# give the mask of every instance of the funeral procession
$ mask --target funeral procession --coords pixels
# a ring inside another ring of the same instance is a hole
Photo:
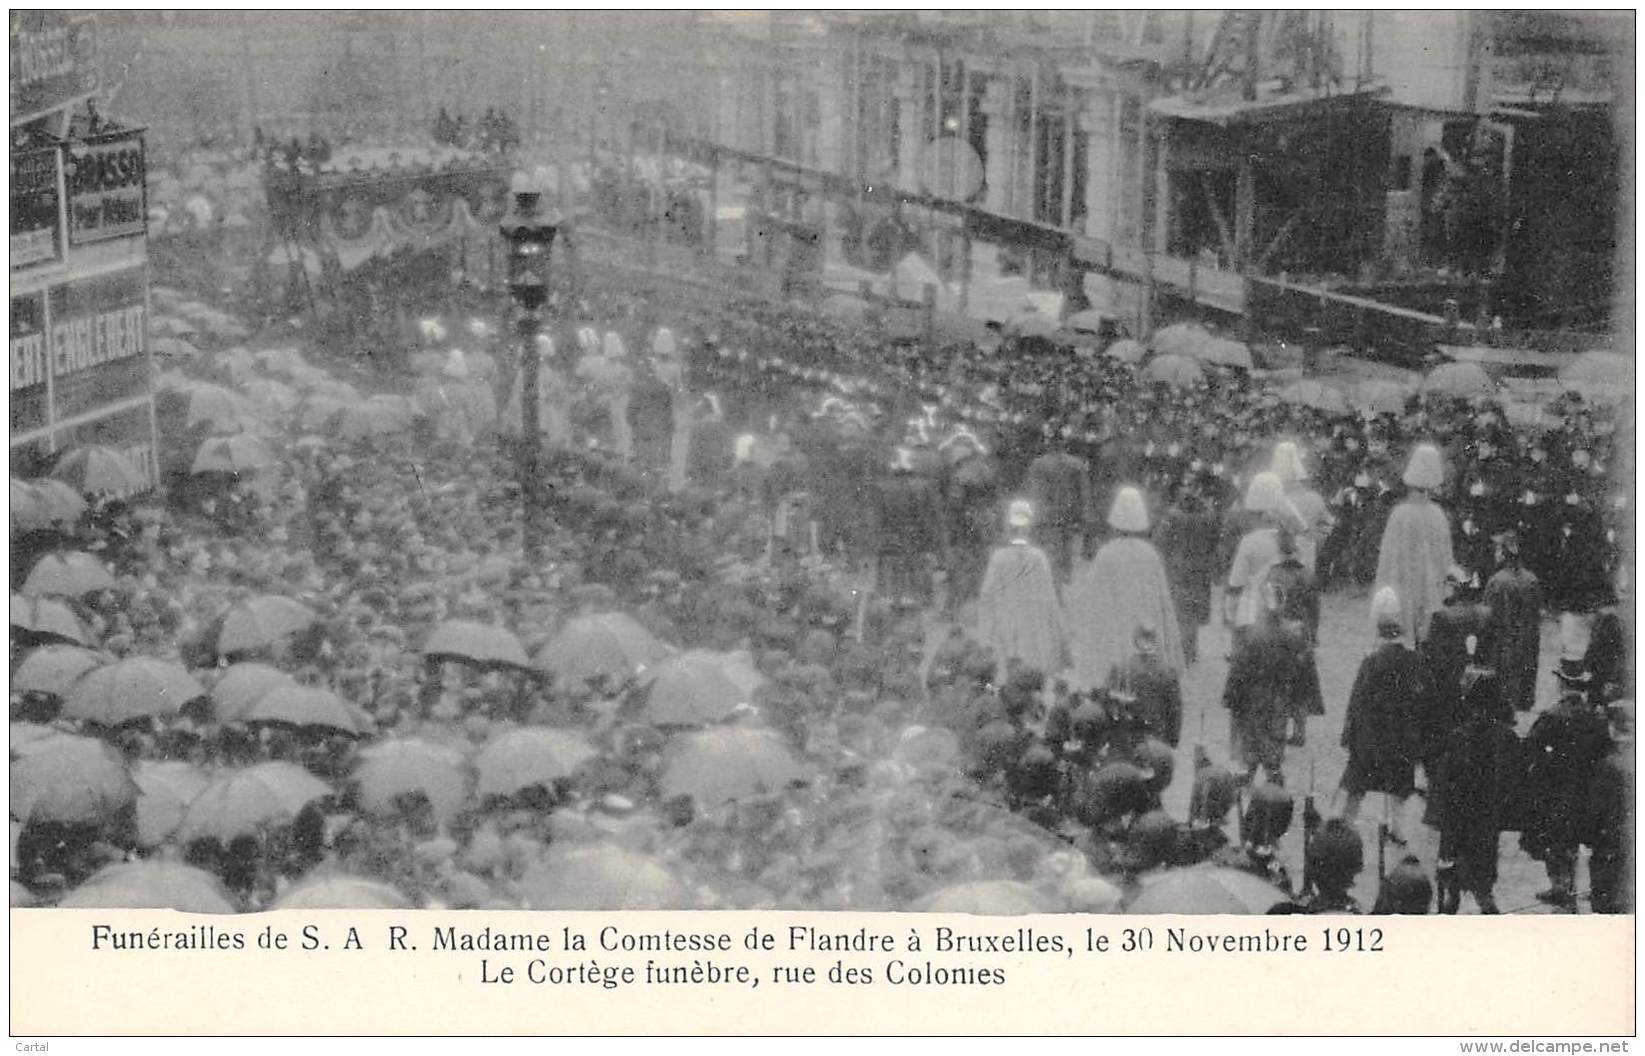
[[[10,12],[10,906],[250,913],[279,909],[908,911],[971,914],[1630,914],[1634,912],[1634,357],[1632,11],[75,11]],[[645,953],[683,951],[736,978],[718,927],[614,921],[588,930],[587,968],[533,960],[530,982],[615,986],[609,971],[675,973]],[[779,949],[871,952],[896,986],[989,985],[906,945],[907,927],[775,923]],[[1273,922],[1253,938],[1179,919],[1158,943],[1239,953],[1367,941],[1373,931]],[[520,914],[518,927],[431,918],[405,941],[450,950],[562,951],[560,925]],[[1026,920],[986,931],[944,922],[941,953],[1083,952],[1088,940]],[[169,949],[219,948],[230,932],[181,917],[151,934]],[[94,934],[103,949],[149,948],[114,919]]]

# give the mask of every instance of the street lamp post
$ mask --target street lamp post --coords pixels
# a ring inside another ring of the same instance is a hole
[[[542,328],[541,311],[547,300],[551,247],[559,226],[559,217],[546,214],[541,201],[547,174],[540,170],[534,174],[516,173],[512,180],[513,208],[499,227],[508,252],[508,286],[518,311],[516,333],[520,340],[522,441],[519,451],[520,488],[522,499],[524,549],[528,559],[541,558],[541,538],[538,530],[540,434],[539,396],[540,376],[537,336]]]

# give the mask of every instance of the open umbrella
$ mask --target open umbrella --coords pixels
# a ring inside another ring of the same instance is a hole
[[[594,749],[577,734],[545,727],[525,727],[504,733],[490,741],[476,757],[477,793],[481,798],[500,795],[509,795],[534,785],[546,785],[569,776],[581,765],[596,755]]]
[[[921,899],[916,907],[919,911],[939,913],[960,913],[993,916],[1015,916],[1057,912],[1061,907],[1032,887],[1017,881],[996,880],[959,884],[942,889]]]
[[[69,598],[77,598],[89,593],[116,587],[116,580],[107,567],[91,555],[83,552],[64,552],[45,555],[36,563],[23,585],[22,592],[25,596],[53,595]]]
[[[192,358],[198,356],[199,352],[198,348],[190,342],[179,337],[158,336],[150,339],[149,344],[151,352],[158,356],[181,358]]]
[[[298,765],[282,761],[270,761],[221,774],[197,796],[186,812],[178,830],[178,842],[184,846],[198,839],[214,836],[226,844],[237,836],[255,833],[264,826],[288,823],[307,804],[332,793],[330,787]]]
[[[1146,883],[1123,910],[1130,915],[1211,915],[1232,914],[1255,915],[1265,914],[1276,905],[1291,900],[1288,894],[1244,871],[1227,868],[1189,868],[1169,871]]]
[[[135,802],[139,791],[118,752],[100,739],[55,731],[14,747],[10,770],[10,813],[21,822],[50,822],[80,824],[105,822]]]
[[[1071,331],[1093,334],[1101,334],[1103,325],[1107,320],[1101,312],[1095,309],[1087,309],[1070,314],[1064,322],[1064,328]]]
[[[411,418],[403,415],[396,410],[382,404],[374,404],[368,401],[352,405],[338,412],[332,419],[331,427],[340,438],[350,440],[402,432],[411,426]]]
[[[1102,355],[1127,363],[1134,364],[1140,363],[1147,356],[1147,350],[1138,342],[1128,338],[1112,342],[1102,350]]]
[[[1214,336],[1208,336],[1192,346],[1186,354],[1202,362],[1250,370],[1255,366],[1248,346],[1232,339]]]
[[[276,900],[271,908],[275,910],[318,909],[398,910],[412,909],[414,905],[409,898],[391,886],[375,880],[339,872],[328,871],[309,875]]]
[[[53,597],[28,597],[12,594],[10,606],[10,625],[16,631],[41,643],[56,642],[86,646],[92,645],[92,635],[66,603]]]
[[[1163,355],[1193,356],[1198,346],[1211,335],[1204,327],[1194,323],[1176,323],[1164,327],[1155,332],[1150,341],[1150,346],[1155,353]]]
[[[244,397],[221,386],[204,382],[194,382],[177,390],[185,402],[185,428],[204,424],[219,432],[238,432],[257,428],[263,424],[255,410]]]
[[[653,859],[609,844],[550,853],[528,870],[518,886],[525,908],[535,910],[613,910],[646,911],[689,909],[693,905],[688,891],[665,866]]]
[[[278,686],[297,684],[290,674],[265,664],[252,662],[242,662],[230,666],[213,686],[210,694],[215,717],[222,722],[243,721],[260,697]]]
[[[564,685],[579,685],[587,680],[602,676],[618,682],[634,677],[650,665],[668,656],[668,648],[629,615],[614,612],[582,616],[571,619],[538,654],[535,660],[537,667],[551,673]]]
[[[676,739],[669,744],[660,783],[667,796],[691,795],[700,809],[711,809],[729,801],[774,794],[807,777],[806,772],[777,733],[756,727],[732,726],[696,732]]]
[[[722,721],[750,697],[740,684],[732,678],[718,658],[704,654],[685,654],[664,661],[646,673],[652,679],[646,705],[646,713],[652,722],[664,725],[698,725]]]
[[[1479,364],[1464,362],[1453,362],[1437,367],[1423,380],[1422,389],[1424,395],[1437,395],[1469,398],[1494,396],[1497,391],[1497,384]]]
[[[89,649],[67,645],[47,645],[35,649],[29,653],[12,677],[12,690],[21,692],[42,694],[58,698],[65,697],[70,687],[82,676],[107,661],[102,655]]]
[[[297,349],[286,347],[265,349],[255,353],[255,358],[266,370],[289,376],[295,371],[301,371],[310,367]]]
[[[71,486],[83,495],[120,497],[145,490],[151,485],[147,472],[120,451],[101,445],[83,445],[66,452],[52,468],[50,476]]]
[[[1372,379],[1360,383],[1354,391],[1354,404],[1363,414],[1402,414],[1412,391],[1398,382],[1384,379]]]
[[[171,662],[140,656],[131,657],[89,672],[72,686],[63,706],[63,715],[109,726],[151,716],[174,714],[190,701],[207,695],[206,690],[183,668]]]
[[[1559,379],[1563,382],[1586,382],[1625,387],[1631,386],[1634,378],[1634,365],[1631,359],[1610,351],[1596,350],[1582,353],[1559,371]]]
[[[186,319],[168,315],[155,315],[150,319],[149,328],[152,336],[187,336],[195,334],[198,329],[197,324]]]
[[[136,805],[137,833],[140,846],[157,848],[176,833],[189,806],[210,783],[210,776],[189,762],[169,760],[141,760],[130,773],[140,792]]]
[[[509,666],[529,669],[530,662],[518,638],[507,628],[468,621],[449,620],[439,624],[430,634],[421,652],[427,657],[448,659],[485,666]]]
[[[330,378],[324,378],[309,384],[308,389],[311,396],[318,397],[328,397],[350,404],[357,404],[363,401],[359,392],[351,384]]]
[[[292,635],[300,633],[312,627],[318,616],[310,608],[292,599],[276,595],[260,595],[236,603],[223,616],[214,643],[219,656],[259,650],[275,645]]]
[[[48,504],[32,484],[12,478],[10,482],[8,506],[12,531],[32,531],[50,528],[55,522]]]
[[[1196,360],[1180,354],[1164,354],[1155,356],[1146,366],[1143,371],[1143,377],[1148,381],[1164,383],[1176,387],[1190,387],[1203,381],[1203,370]]]
[[[197,452],[191,468],[193,474],[217,472],[241,475],[279,463],[278,456],[262,441],[251,435],[241,433],[233,436],[209,438],[203,442]]]
[[[282,416],[296,409],[302,398],[294,388],[282,382],[268,378],[253,378],[244,385],[245,396],[256,407]]]
[[[49,478],[45,478],[31,482],[36,493],[45,504],[53,519],[59,523],[71,524],[77,521],[88,507],[86,501],[73,486],[61,480]]]
[[[1297,406],[1303,406],[1330,413],[1346,413],[1349,409],[1347,399],[1340,390],[1314,379],[1301,379],[1287,386],[1278,393],[1279,397],[1282,401]]]
[[[1005,327],[1007,332],[1019,337],[1034,337],[1051,338],[1058,330],[1056,320],[1050,316],[1037,311],[1029,311],[1016,315],[1008,320]]]
[[[273,686],[257,697],[241,718],[246,722],[279,722],[297,726],[323,728],[359,736],[371,731],[373,725],[364,715],[328,689],[306,687],[293,682]]]
[[[392,810],[397,796],[420,793],[426,797],[437,819],[443,823],[450,820],[468,801],[469,781],[463,754],[456,748],[414,739],[389,739],[363,749],[353,775],[359,787],[361,800],[368,811],[381,812]]]
[[[98,872],[58,903],[59,908],[94,909],[169,909],[188,913],[231,914],[237,911],[214,876],[202,870],[173,861],[141,861],[112,865]]]
[[[305,430],[315,430],[325,428],[333,419],[357,406],[359,401],[341,399],[334,396],[322,395],[308,395],[297,410],[297,422],[299,427]]]

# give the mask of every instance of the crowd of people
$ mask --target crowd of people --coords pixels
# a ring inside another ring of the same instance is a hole
[[[658,906],[936,907],[955,886],[1000,885],[1042,909],[1112,910],[1161,872],[1211,863],[1268,879],[1284,912],[1350,911],[1367,855],[1353,818],[1363,794],[1411,795],[1419,772],[1442,849],[1431,878],[1413,858],[1381,877],[1378,912],[1456,911],[1464,890],[1490,912],[1499,832],[1518,831],[1551,878],[1545,901],[1573,910],[1578,849],[1588,847],[1592,908],[1626,911],[1633,688],[1620,616],[1625,486],[1609,469],[1627,448],[1610,411],[1565,400],[1555,429],[1530,433],[1481,402],[1413,399],[1368,418],[1286,404],[1256,377],[1207,365],[1198,379],[1158,384],[1139,366],[1030,339],[942,349],[888,342],[795,307],[745,297],[712,301],[592,269],[576,322],[539,340],[538,419],[546,449],[542,553],[526,554],[515,469],[524,370],[479,327],[432,325],[404,375],[361,379],[404,392],[368,413],[308,369],[292,368],[286,427],[281,463],[256,474],[192,477],[165,502],[107,503],[74,524],[12,541],[20,570],[67,546],[108,562],[116,584],[72,599],[89,643],[112,658],[154,657],[200,674],[208,705],[106,726],[64,717],[61,694],[14,692],[13,717],[108,740],[132,769],[180,761],[205,772],[290,761],[326,784],[281,824],[224,838],[140,845],[123,824],[20,821],[15,875],[32,898],[60,898],[110,861],[171,851],[218,878],[245,908],[273,904],[321,867],[377,880],[430,905],[544,907],[529,879],[558,852],[613,847],[657,864],[678,881]],[[623,613],[664,647],[714,655],[722,707],[687,723],[654,718],[655,688],[631,672],[581,681],[515,662],[431,655],[415,646],[452,620],[499,631],[539,658],[576,619]],[[1298,814],[1283,756],[1325,709],[1316,668],[1322,591],[1342,583],[1375,587],[1365,658],[1348,703],[1340,817],[1303,803],[1303,876],[1293,879],[1280,846]],[[483,762],[497,740],[543,726],[575,733],[587,756],[555,777],[446,801],[431,789],[375,801],[362,768],[383,745],[415,740]],[[1234,744],[1196,747],[1187,817],[1163,810],[1183,736],[1183,678],[1214,619],[1234,642],[1224,693]],[[346,701],[355,723],[228,721],[213,713],[235,668],[259,662]],[[775,753],[777,770],[723,801],[674,769],[686,741],[725,734],[757,740],[723,770]],[[244,653],[222,649],[224,611],[266,594],[290,597],[316,614],[300,634]],[[1532,708],[1543,615],[1571,613],[1562,696],[1519,737],[1515,718]],[[14,646],[55,641],[15,626]],[[225,354],[203,368],[234,377]]]

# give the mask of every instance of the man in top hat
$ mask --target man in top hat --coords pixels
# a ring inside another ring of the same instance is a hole
[[[944,467],[942,485],[953,553],[953,566],[950,570],[950,596],[956,606],[961,599],[972,597],[980,587],[997,523],[999,472],[995,459],[971,430],[961,427],[939,445]]]
[[[1430,777],[1449,734],[1462,720],[1462,688],[1464,672],[1471,663],[1489,663],[1495,655],[1491,642],[1493,623],[1491,610],[1481,600],[1476,578],[1460,567],[1453,567],[1446,576],[1447,596],[1443,607],[1431,617],[1428,633],[1417,652],[1422,661],[1426,694],[1422,757]]]
[[[1415,646],[1426,636],[1430,615],[1442,606],[1444,577],[1454,563],[1450,524],[1445,512],[1432,498],[1443,484],[1443,467],[1437,447],[1423,443],[1413,453],[1403,478],[1410,493],[1392,511],[1382,536],[1376,579],[1377,586],[1392,588],[1400,604],[1399,620],[1404,639]]]
[[[1482,600],[1491,617],[1489,633],[1483,637],[1489,644],[1489,665],[1496,671],[1504,702],[1516,712],[1530,711],[1535,704],[1542,615],[1542,594],[1539,580],[1523,563],[1518,533],[1509,530],[1496,539],[1499,568],[1486,584]]]
[[[1082,552],[1090,501],[1090,466],[1060,444],[1034,459],[1028,467],[1025,487],[1036,512],[1040,528],[1040,537],[1050,559],[1059,584],[1068,582],[1077,552]]]
[[[1492,892],[1497,875],[1499,834],[1509,824],[1508,797],[1517,793],[1519,744],[1512,727],[1512,711],[1504,706],[1495,672],[1470,661],[1461,678],[1457,723],[1447,730],[1437,753],[1430,758],[1430,814],[1440,834],[1438,874],[1440,882],[1440,913],[1456,914],[1462,890],[1472,893],[1482,914],[1498,913]]]
[[[912,454],[908,448],[899,448],[888,474],[880,479],[876,491],[874,532],[878,559],[877,585],[881,593],[903,604],[921,605],[930,602],[931,584],[927,562],[935,556],[946,566],[948,545],[939,493],[932,481],[914,472]]]
[[[1392,836],[1403,843],[1398,827],[1405,800],[1415,791],[1415,763],[1419,746],[1418,713],[1422,692],[1422,665],[1404,637],[1404,610],[1393,588],[1381,587],[1373,599],[1372,613],[1378,639],[1372,652],[1362,661],[1350,694],[1341,743],[1349,754],[1340,785],[1347,795],[1344,816],[1353,821],[1366,792],[1379,792],[1398,801],[1398,809],[1392,811]]]
[[[1210,622],[1212,587],[1217,574],[1216,559],[1219,531],[1219,516],[1208,495],[1205,480],[1209,475],[1201,463],[1195,462],[1183,477],[1174,501],[1161,517],[1153,537],[1171,582],[1174,606],[1178,616],[1186,663],[1192,664],[1197,659],[1199,630]]]
[[[1587,834],[1592,782],[1601,761],[1611,750],[1608,726],[1580,689],[1564,689],[1557,704],[1539,716],[1524,739],[1526,815],[1520,841],[1524,851],[1545,864],[1551,887],[1535,895],[1539,900],[1572,912],[1576,911],[1575,868],[1580,845]],[[1580,673],[1561,670],[1562,681],[1580,681]]]
[[[1607,708],[1612,737],[1612,750],[1599,762],[1590,785],[1590,807],[1587,839],[1592,849],[1589,864],[1592,909],[1595,913],[1626,914],[1634,911],[1632,856],[1635,845],[1634,834],[1634,709],[1631,701],[1621,701]]]
[[[1132,653],[1124,662],[1110,671],[1106,688],[1111,698],[1122,698],[1133,727],[1139,735],[1155,739],[1174,748],[1179,743],[1182,723],[1182,697],[1178,674],[1165,665],[1160,655],[1158,634],[1152,626],[1143,624],[1134,633]]]
[[[1283,766],[1285,747],[1292,728],[1302,732],[1309,716],[1323,713],[1318,677],[1309,642],[1302,628],[1283,619],[1271,591],[1263,591],[1254,622],[1235,640],[1223,693],[1223,705],[1230,712],[1231,754],[1253,778],[1259,766],[1265,770],[1269,783],[1284,784]]]
[[[1147,536],[1150,521],[1141,494],[1134,486],[1121,488],[1109,513],[1109,526],[1118,534],[1100,547],[1092,561],[1079,571],[1067,589],[1067,609],[1076,685],[1089,689],[1105,685],[1112,670],[1126,659],[1138,627],[1152,626],[1159,637],[1160,658],[1167,669],[1179,675],[1185,667],[1180,632],[1163,563]]]
[[[1002,665],[1014,660],[1045,675],[1054,675],[1063,668],[1064,635],[1061,609],[1047,555],[1029,541],[1033,512],[1030,502],[1020,499],[1011,502],[1007,515],[1008,543],[993,552],[984,575],[978,600],[977,631],[978,642],[992,650]]]

